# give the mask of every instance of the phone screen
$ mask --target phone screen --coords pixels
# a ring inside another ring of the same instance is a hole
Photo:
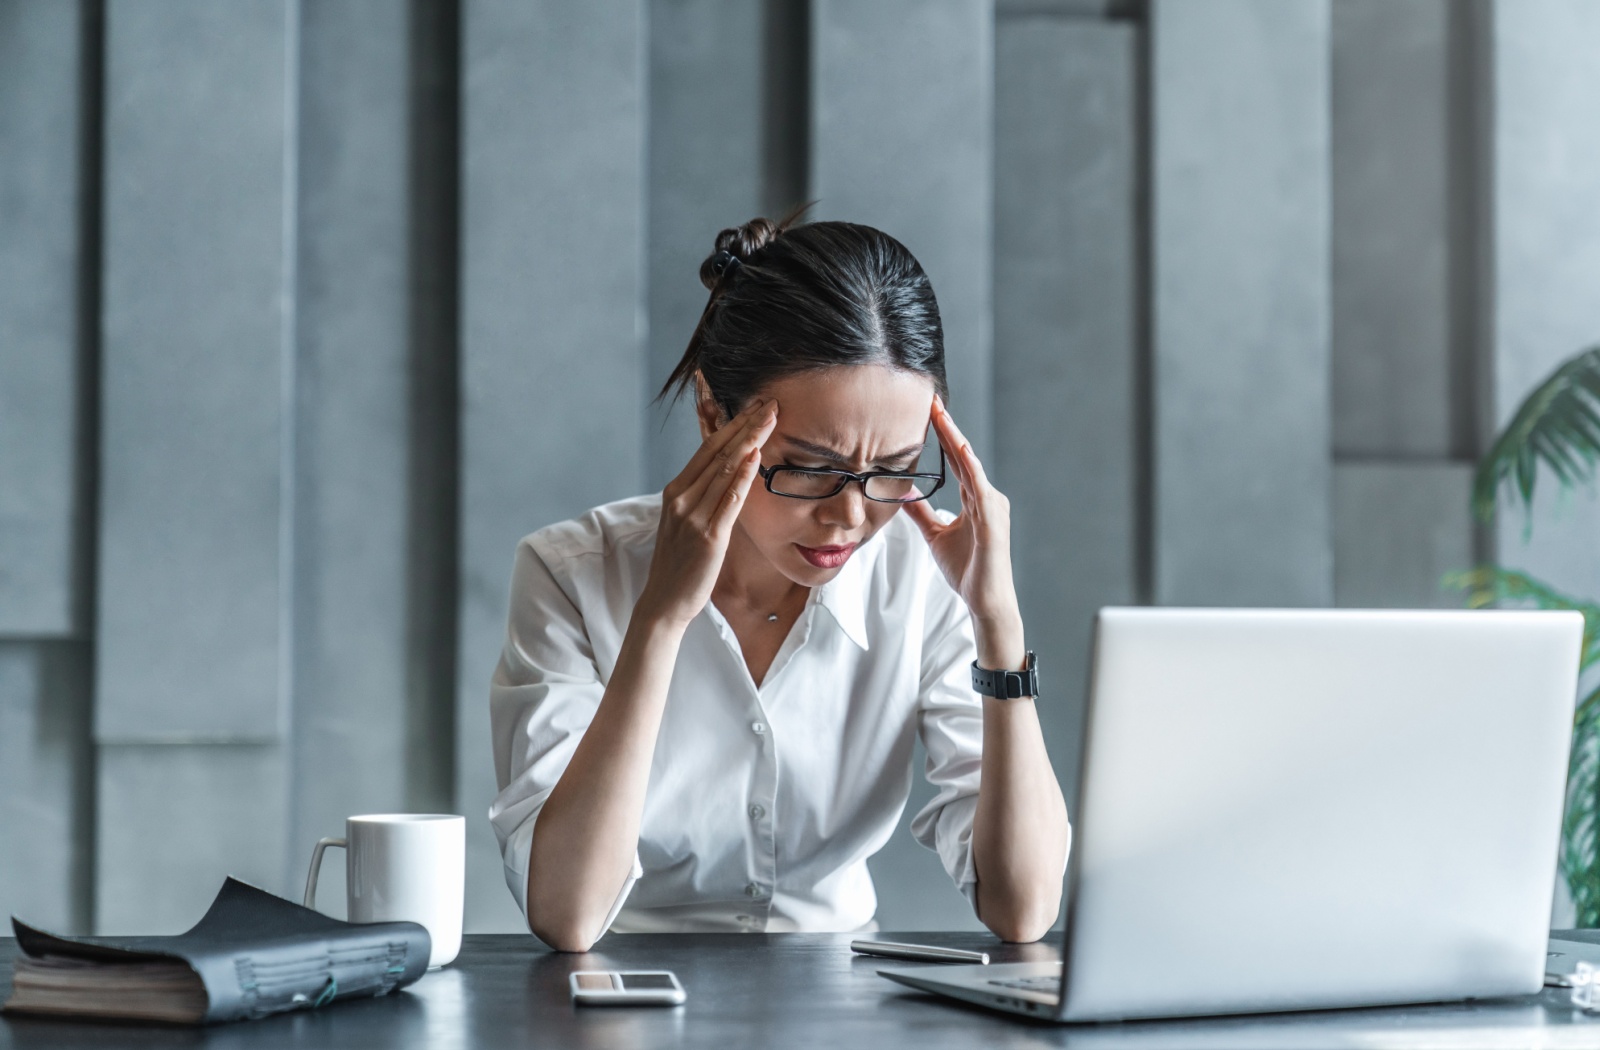
[[[672,977],[667,974],[641,973],[625,973],[621,975],[625,991],[662,990],[671,990],[675,987]]]

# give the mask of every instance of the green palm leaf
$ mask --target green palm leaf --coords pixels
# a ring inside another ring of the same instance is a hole
[[[1574,725],[1559,862],[1575,906],[1577,926],[1590,928],[1600,925],[1600,701],[1600,690],[1595,690],[1581,702]]]
[[[1580,700],[1575,711],[1559,862],[1575,906],[1577,926],[1588,928],[1600,926],[1600,687]],[[1506,604],[1537,608],[1577,611],[1583,615],[1585,628],[1582,646],[1582,668],[1600,663],[1600,605],[1575,599],[1525,574],[1491,565],[1445,576],[1445,585],[1468,590],[1468,606],[1475,608]]]
[[[1472,502],[1476,515],[1485,522],[1493,517],[1500,487],[1507,485],[1529,512],[1539,467],[1547,467],[1565,490],[1592,480],[1600,457],[1600,349],[1597,345],[1566,361],[1526,398],[1480,463],[1475,477]],[[1579,927],[1600,927],[1600,691],[1599,687],[1580,700],[1575,711],[1559,866],[1571,893]],[[1575,599],[1525,574],[1491,565],[1445,577],[1446,585],[1469,590],[1468,604],[1475,608],[1505,604],[1577,611],[1583,615],[1582,669],[1600,664],[1600,605]]]
[[[1493,516],[1498,488],[1508,480],[1526,509],[1531,505],[1537,471],[1541,464],[1550,469],[1565,488],[1592,478],[1600,453],[1600,346],[1590,348],[1564,363],[1527,397],[1480,464],[1474,480],[1473,507],[1479,518],[1486,521]]]
[[[1447,574],[1443,580],[1444,586],[1468,591],[1467,604],[1471,609],[1507,604],[1541,609],[1578,611],[1584,618],[1581,670],[1600,662],[1600,605],[1573,598],[1523,573],[1492,565],[1485,565],[1472,570]],[[1596,698],[1593,694],[1584,703]]]

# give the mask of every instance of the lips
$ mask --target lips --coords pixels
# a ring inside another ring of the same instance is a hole
[[[797,544],[796,548],[804,559],[814,567],[827,569],[838,568],[845,563],[856,548],[857,544],[813,548]]]

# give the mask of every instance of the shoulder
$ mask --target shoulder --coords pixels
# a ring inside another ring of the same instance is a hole
[[[543,527],[523,538],[522,543],[548,563],[589,556],[605,557],[618,553],[634,551],[641,546],[652,547],[659,521],[661,500],[660,492],[615,501],[593,508],[577,517]]]
[[[571,519],[548,525],[524,537],[518,545],[517,562],[537,561],[543,569],[534,568],[519,574],[538,587],[537,577],[547,575],[577,607],[588,607],[601,595],[629,605],[646,578],[659,523],[661,496],[654,493],[603,504]]]

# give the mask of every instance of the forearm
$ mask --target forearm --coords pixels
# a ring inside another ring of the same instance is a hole
[[[654,749],[684,627],[635,612],[596,714],[538,817],[530,856],[527,893],[527,915],[531,929],[551,947],[582,952],[604,931],[599,928],[629,875],[636,849]]]
[[[1047,753],[1035,703],[1033,699],[983,699],[982,777],[973,828],[972,848],[978,876],[977,903],[979,916],[998,936],[1011,941],[1034,941],[1046,932],[1058,913],[1061,893],[1061,863],[1068,845],[1069,826],[1065,803]],[[1022,669],[1026,660],[1019,617],[1009,624],[977,624],[979,664],[986,668]]]

